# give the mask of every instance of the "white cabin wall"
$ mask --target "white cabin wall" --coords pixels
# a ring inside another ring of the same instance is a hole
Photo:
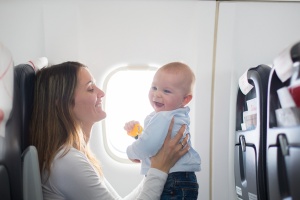
[[[212,159],[212,200],[229,199],[236,199],[234,181],[233,156],[235,124],[235,113],[236,97],[238,89],[238,78],[248,69],[263,64],[272,64],[274,58],[289,45],[300,41],[300,28],[297,23],[300,18],[300,2],[225,2],[220,2],[219,7],[218,26],[215,67],[213,111],[212,150],[213,154]]]
[[[51,64],[58,63],[69,60],[76,60],[88,65],[101,87],[105,75],[110,71],[123,64],[155,64],[160,65],[177,60],[185,62],[192,67],[196,74],[197,79],[194,98],[191,104],[192,143],[202,158],[202,171],[197,174],[200,186],[199,193],[199,199],[209,199],[210,183],[210,121],[213,54],[215,11],[217,2],[193,1],[75,1],[61,0],[55,1],[9,1],[0,3],[0,39],[12,52],[16,65],[45,55]],[[139,165],[120,164],[108,157],[103,148],[101,133],[101,122],[94,127],[90,143],[93,150],[102,163],[105,175],[122,197],[134,188],[142,178],[139,174]]]
[[[29,59],[41,57],[45,55],[44,34],[43,28],[44,24],[43,15],[43,6],[42,1],[13,1],[0,1],[0,41],[10,50],[15,64],[19,64],[28,61]]]

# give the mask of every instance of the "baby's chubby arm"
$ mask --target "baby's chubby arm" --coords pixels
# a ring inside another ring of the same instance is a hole
[[[124,129],[130,137],[131,136],[136,138],[135,139],[139,138],[138,137],[138,133],[135,132],[137,131],[134,131],[135,126],[137,125],[141,127],[139,122],[134,120],[130,121],[126,123],[125,122]],[[132,159],[128,158],[133,162],[138,163],[140,163],[140,160],[138,159]]]
[[[128,158],[134,159],[138,159],[142,160],[146,158],[150,157],[156,154],[161,147],[168,131],[168,125],[169,125],[172,118],[172,116],[167,114],[168,113],[161,112],[159,113],[154,114],[156,115],[151,116],[151,118],[145,126],[142,133],[138,138],[138,139],[128,146],[126,151],[127,153]]]

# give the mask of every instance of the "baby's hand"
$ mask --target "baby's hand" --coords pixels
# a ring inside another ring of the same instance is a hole
[[[140,160],[136,159],[129,159],[133,162],[136,163],[140,163]]]
[[[133,130],[133,129],[136,124],[140,124],[139,123],[138,121],[131,120],[133,121],[130,121],[126,123],[125,124],[124,128],[127,132],[128,133]]]
[[[136,138],[137,140],[138,135],[140,135],[143,130],[142,126],[140,125],[138,121],[133,121],[135,120],[128,122],[127,122],[124,127],[124,128],[127,132],[127,134],[131,136]]]

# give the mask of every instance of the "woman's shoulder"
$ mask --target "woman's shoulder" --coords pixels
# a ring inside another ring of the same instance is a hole
[[[92,166],[85,155],[80,151],[74,148],[72,148],[67,151],[64,150],[66,149],[61,149],[57,154],[54,159],[52,163],[51,169],[51,173],[50,177],[59,180],[63,177],[81,176],[79,174],[83,174],[87,171],[93,171],[93,167]]]
[[[70,148],[69,150],[63,149],[60,150],[55,157],[53,161],[52,167],[52,171],[56,171],[57,170],[63,172],[61,171],[67,172],[65,171],[75,170],[78,168],[86,166],[90,166],[90,164],[86,156],[80,151],[74,148]]]
[[[66,149],[61,149],[57,154],[54,159],[52,163],[50,177],[45,176],[48,174],[43,174],[43,190],[48,191],[52,194],[56,194],[59,196],[67,197],[64,199],[96,199],[94,198],[83,198],[92,195],[99,196],[102,188],[101,186],[103,179],[99,176],[90,163],[88,159],[85,154],[75,148],[71,148],[66,151]],[[97,193],[96,195],[95,190]]]
[[[76,158],[85,157],[85,155],[80,151],[72,147],[70,149],[62,148],[60,149],[56,155],[54,160],[56,161],[60,161],[64,160],[62,161],[68,160],[75,157]]]

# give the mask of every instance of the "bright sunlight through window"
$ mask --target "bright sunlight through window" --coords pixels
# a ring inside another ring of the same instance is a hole
[[[104,109],[106,111],[107,115],[103,125],[103,132],[105,149],[111,157],[120,162],[129,162],[127,158],[126,151],[127,146],[131,144],[134,140],[134,138],[130,137],[123,128],[126,122],[133,120],[139,121],[142,126],[144,125],[144,119],[149,113],[153,111],[148,99],[148,92],[150,88],[154,74],[157,68],[156,67],[142,66],[134,67],[131,66],[127,67],[122,67],[115,70],[108,75],[105,80],[104,85],[105,96]]]

